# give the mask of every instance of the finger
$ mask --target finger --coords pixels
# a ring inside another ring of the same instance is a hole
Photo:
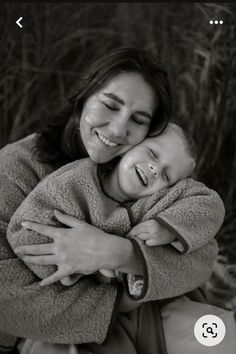
[[[82,276],[81,274],[72,274],[72,275],[64,277],[60,282],[65,286],[70,286],[76,283]]]
[[[57,220],[63,224],[64,224],[70,227],[75,227],[82,223],[83,221],[77,219],[77,218],[70,215],[65,214],[57,210],[54,210],[54,214]]]
[[[38,233],[49,237],[54,239],[59,236],[59,234],[58,232],[60,229],[56,227],[47,225],[39,224],[34,222],[26,221],[25,221],[20,224],[25,228],[34,231]]]
[[[138,237],[138,238],[145,241],[146,240],[150,239],[150,234],[148,233],[142,233],[136,236]]]
[[[149,239],[146,241],[146,245],[151,246],[156,246],[161,244],[156,241],[158,240],[151,238],[153,239]]]
[[[62,285],[66,286],[70,286],[74,284],[74,283],[71,277],[69,276],[64,277],[61,281],[60,279],[60,281]]]
[[[129,231],[128,235],[131,236],[136,236],[142,233],[145,233],[146,229],[145,225],[142,224],[144,223],[141,223],[135,226]]]
[[[46,255],[53,254],[53,245],[52,243],[48,243],[46,244],[28,245],[20,246],[16,248],[15,248],[14,252],[19,255],[21,254],[34,255]]]
[[[23,256],[22,258],[25,263],[29,263],[43,265],[52,265],[52,264],[56,265],[57,263],[57,257],[55,256],[49,255],[51,256],[44,255],[46,256],[30,256],[26,255],[28,256]]]
[[[67,276],[66,272],[63,272],[59,270],[58,270],[50,276],[44,279],[40,282],[40,285],[43,286],[49,285],[61,280]]]
[[[147,233],[145,232],[150,228],[150,224],[151,225],[153,221],[151,220],[148,220],[144,221],[136,225],[132,228],[130,232],[132,237],[133,236],[143,233]]]

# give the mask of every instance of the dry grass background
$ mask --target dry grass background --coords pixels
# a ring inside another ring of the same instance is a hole
[[[236,6],[232,3],[72,3],[29,4],[1,4],[0,17],[1,34],[0,85],[0,147],[33,132],[37,126],[44,123],[47,112],[59,107],[76,87],[81,67],[96,53],[120,45],[126,45],[148,48],[158,55],[166,65],[171,76],[175,105],[175,120],[183,125],[195,136],[199,148],[198,177],[209,186],[217,190],[224,201],[227,210],[224,224],[217,236],[220,247],[220,254],[211,281],[206,285],[211,302],[230,308],[236,308],[236,180],[236,98]],[[209,25],[209,19],[224,19],[224,25]],[[19,16],[23,16],[23,30],[16,28],[15,21]]]

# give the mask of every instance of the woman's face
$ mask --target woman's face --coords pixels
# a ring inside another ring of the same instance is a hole
[[[154,112],[157,106],[157,99],[153,88],[137,73],[124,73],[116,76],[108,82],[98,91],[87,99],[83,108],[80,119],[80,128],[81,138],[85,148],[90,158],[97,163],[105,163],[126,152],[131,148],[141,142],[146,136],[148,132]]]

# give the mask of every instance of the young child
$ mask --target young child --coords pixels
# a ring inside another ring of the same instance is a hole
[[[90,223],[108,233],[123,237],[128,237],[138,242],[145,259],[147,267],[147,274],[143,277],[128,274],[127,283],[130,295],[137,300],[141,297],[144,289],[148,292],[150,301],[158,299],[153,270],[155,263],[155,254],[144,250],[145,245],[156,246],[168,243],[161,236],[156,233],[156,222],[164,223],[176,231],[176,240],[172,241],[173,251],[183,253],[190,252],[201,247],[214,237],[222,222],[222,210],[219,211],[219,219],[212,220],[211,191],[201,183],[189,178],[193,172],[196,165],[194,149],[183,130],[175,124],[170,124],[163,134],[148,138],[125,154],[116,164],[97,165],[89,159],[85,159],[73,162],[61,168],[39,183],[36,187],[27,197],[12,217],[8,227],[8,240],[13,250],[17,247],[24,245],[50,242],[49,238],[28,229],[24,229],[20,224],[25,220],[54,225],[58,224],[54,217],[54,210],[56,209]],[[49,265],[44,266],[31,263],[26,264],[39,278],[44,279],[56,271],[55,266]],[[195,210],[194,195],[191,201],[186,204],[185,196],[189,196],[193,192],[202,198],[202,210]],[[100,270],[105,275],[112,276],[117,275],[116,270]],[[61,280],[63,284],[72,284],[74,280],[68,279]],[[176,293],[181,294],[181,286]],[[175,203],[181,199],[183,203]],[[169,269],[165,269],[167,276]],[[103,276],[102,281],[108,279]]]

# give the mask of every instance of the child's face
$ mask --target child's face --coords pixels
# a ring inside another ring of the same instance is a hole
[[[188,177],[193,171],[195,167],[195,163],[192,157],[185,151],[185,147],[182,138],[178,135],[174,129],[170,128],[166,132],[159,136],[145,139],[142,143],[132,149],[123,156],[119,163],[118,170],[118,182],[120,190],[126,200],[135,200],[141,197],[153,194],[154,193],[165,187],[169,187],[177,182],[181,179]]]

